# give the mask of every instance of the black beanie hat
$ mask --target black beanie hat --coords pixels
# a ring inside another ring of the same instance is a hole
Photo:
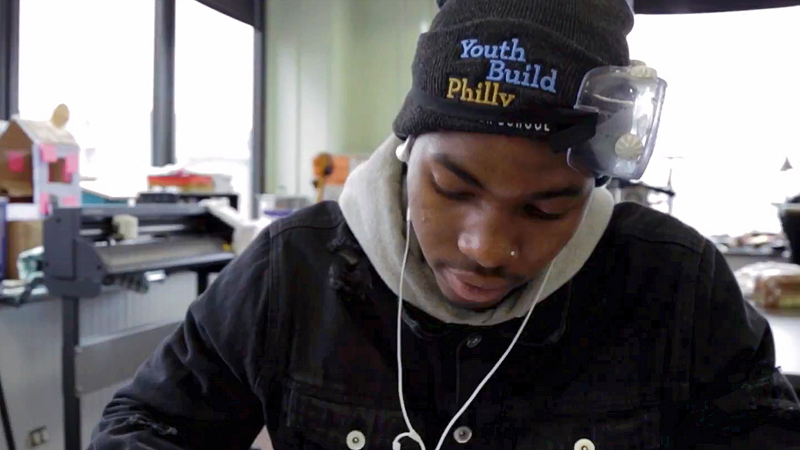
[[[633,14],[625,0],[436,0],[441,8],[427,33],[420,36],[412,68],[413,86],[393,124],[394,132],[401,138],[442,130],[518,135],[537,138],[557,135],[559,131],[586,122],[587,114],[573,110],[585,73],[597,67],[610,65],[625,66],[630,63],[626,38],[633,25]]]

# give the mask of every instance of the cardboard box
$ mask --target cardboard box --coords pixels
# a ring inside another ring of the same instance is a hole
[[[7,244],[6,273],[8,279],[18,279],[19,275],[16,264],[18,255],[22,252],[43,244],[43,221],[16,221],[7,223],[7,236],[6,240]]]

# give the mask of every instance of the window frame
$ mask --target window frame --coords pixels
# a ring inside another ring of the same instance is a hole
[[[19,26],[20,0],[0,0],[0,120],[8,121],[12,116],[18,112],[18,90],[19,80],[18,76],[19,62]]]

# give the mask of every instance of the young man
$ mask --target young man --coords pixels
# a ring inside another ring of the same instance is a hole
[[[395,134],[349,179],[340,203],[319,204],[272,225],[235,261],[191,308],[182,327],[158,349],[106,409],[90,448],[189,449],[247,448],[265,424],[277,449],[600,449],[711,448],[768,449],[800,448],[800,404],[774,363],[773,339],[766,321],[745,302],[724,259],[706,239],[673,218],[634,204],[614,205],[603,185],[608,176],[639,177],[652,150],[664,86],[651,68],[630,65],[626,40],[634,19],[624,0],[448,0],[419,44],[413,67],[413,88],[394,125]]]

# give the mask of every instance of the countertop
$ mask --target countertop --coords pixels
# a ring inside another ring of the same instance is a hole
[[[796,388],[800,387],[800,343],[800,310],[788,310],[784,311],[766,310],[755,304],[756,309],[768,320],[773,334],[776,348],[776,360],[777,364],[787,376],[791,376]]]

